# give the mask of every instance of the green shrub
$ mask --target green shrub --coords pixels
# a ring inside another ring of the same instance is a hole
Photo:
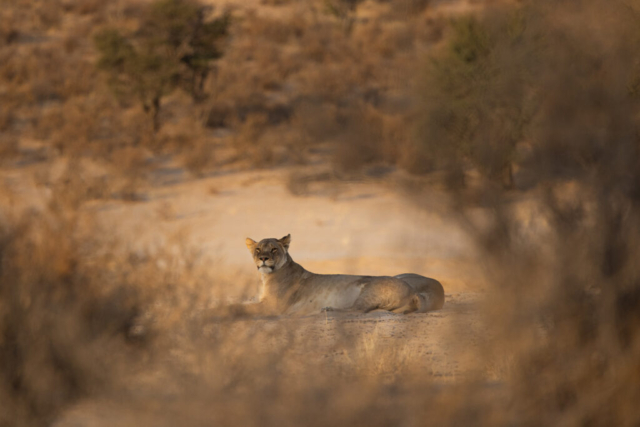
[[[525,125],[530,118],[527,91],[529,75],[527,53],[530,48],[521,41],[524,28],[519,14],[505,14],[495,16],[491,25],[474,17],[465,17],[454,20],[451,26],[452,33],[446,47],[431,58],[427,71],[424,102],[424,114],[419,133],[423,147],[435,163],[448,165],[468,161],[488,178],[498,181],[508,187],[513,185],[513,166],[516,144],[522,140]],[[510,55],[525,56],[524,60],[509,60]]]
[[[97,65],[108,74],[109,85],[118,97],[137,99],[151,118],[155,132],[160,128],[159,115],[162,98],[179,87],[186,89],[197,101],[203,97],[203,85],[210,69],[210,63],[223,54],[217,42],[226,34],[231,16],[226,15],[210,21],[205,21],[207,9],[197,3],[186,0],[157,0],[144,9],[140,30],[130,35],[123,35],[117,29],[111,28],[104,29],[96,35],[94,41],[100,55]]]

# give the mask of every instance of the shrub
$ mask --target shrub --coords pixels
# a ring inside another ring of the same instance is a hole
[[[154,131],[158,130],[160,126],[159,116],[162,98],[179,87],[186,88],[196,100],[203,96],[203,86],[210,69],[210,62],[220,57],[222,53],[218,45],[219,39],[225,35],[230,21],[229,14],[210,21],[205,20],[206,8],[197,3],[186,0],[158,0],[145,8],[140,30],[130,35],[122,35],[119,30],[112,28],[104,29],[95,36],[95,44],[100,54],[97,66],[108,73],[110,86],[118,97],[137,99],[151,118]]]
[[[423,101],[425,110],[419,132],[424,149],[435,163],[450,165],[462,161],[469,161],[488,178],[501,183],[508,188],[513,187],[513,165],[516,145],[523,140],[525,125],[531,119],[527,95],[530,58],[525,57],[530,47],[524,41],[523,33],[525,28],[518,13],[501,13],[492,17],[495,22],[488,24],[488,19],[480,20],[473,16],[458,18],[452,21],[450,37],[444,48],[433,56],[427,70]],[[509,59],[510,54],[519,60]]]
[[[116,280],[109,280],[108,269],[94,269],[90,267],[96,259],[82,254],[83,249],[95,248],[96,242],[89,239],[81,243],[72,236],[77,230],[74,217],[65,218],[67,211],[54,218],[33,214],[16,223],[3,223],[0,240],[0,396],[4,397],[0,425],[41,425],[51,423],[61,409],[83,397],[100,391],[112,384],[113,374],[121,368],[128,352],[138,345],[131,341],[131,327],[141,308],[139,295]],[[105,348],[110,349],[106,357]]]
[[[458,22],[445,52],[436,58],[429,75],[441,86],[428,88],[431,102],[424,137],[432,148],[450,154],[450,161],[470,160],[489,176],[490,167],[512,159],[514,143],[524,138],[531,154],[519,164],[539,187],[514,201],[513,193],[495,185],[479,185],[479,192],[457,191],[454,204],[482,250],[493,290],[487,321],[500,329],[489,351],[496,355],[513,354],[513,368],[506,381],[513,393],[513,407],[521,424],[568,425],[636,425],[640,419],[636,402],[640,392],[640,273],[636,260],[640,252],[640,147],[638,137],[640,103],[632,90],[640,43],[636,15],[626,2],[592,0],[577,2],[530,1],[505,14],[496,12]],[[482,221],[478,214],[478,193],[485,208]]]

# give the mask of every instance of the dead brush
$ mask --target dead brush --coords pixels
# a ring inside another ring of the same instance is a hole
[[[364,168],[373,164],[396,164],[400,152],[408,142],[407,128],[402,117],[388,115],[381,112],[372,106],[362,103],[358,103],[343,113],[348,124],[337,139],[340,141],[333,155],[333,163],[340,172],[348,174],[352,173],[357,175]]]
[[[198,135],[190,141],[192,148],[185,150],[184,157],[184,163],[187,168],[197,176],[201,176],[215,164],[216,158],[214,144],[211,138],[202,135]]]
[[[90,211],[82,210],[88,196],[78,183],[67,186],[64,174],[51,188],[51,204],[41,212],[33,211],[25,213],[5,212],[0,239],[0,393],[6,405],[0,416],[0,425],[40,425],[53,422],[65,409],[82,399],[129,387],[138,369],[151,360],[150,349],[172,340],[170,331],[181,327],[191,318],[184,314],[202,309],[207,300],[200,286],[209,283],[205,280],[193,281],[193,277],[207,277],[198,273],[197,253],[178,245],[181,238],[167,241],[168,251],[143,252],[130,250],[102,227]],[[160,331],[164,340],[154,341]]]
[[[241,157],[251,165],[268,165],[273,159],[273,148],[263,142],[263,138],[267,127],[268,119],[265,114],[249,114],[244,122],[238,124],[236,133],[233,137],[233,144],[239,152],[243,153]]]
[[[419,353],[419,347],[413,345],[409,342],[403,342],[395,341],[392,345],[389,340],[393,339],[381,324],[377,324],[373,331],[359,336],[353,345],[346,347],[342,352],[336,364],[336,369],[347,377],[353,376],[360,379],[370,378],[375,381],[380,381],[392,383],[400,380],[409,375],[421,375],[426,382],[430,376],[430,371],[420,364],[424,362]]]
[[[60,222],[32,214],[16,224],[5,224],[2,239],[0,289],[2,296],[0,324],[0,358],[2,362],[1,384],[2,394],[9,399],[0,419],[3,425],[33,425],[49,422],[68,404],[94,391],[103,389],[111,383],[115,370],[126,367],[123,361],[131,349],[128,340],[130,325],[139,312],[139,301],[132,291],[118,283],[99,280],[85,269],[86,263],[74,238],[73,218]],[[104,358],[104,348],[111,348],[111,357]]]

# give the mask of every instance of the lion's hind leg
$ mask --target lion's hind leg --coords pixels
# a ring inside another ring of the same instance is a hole
[[[381,277],[373,280],[365,286],[353,305],[349,310],[367,313],[374,310],[385,310],[395,312],[404,312],[411,310],[412,304],[416,307],[416,303],[412,303],[412,298],[415,293],[411,287],[403,281],[392,277]]]
[[[441,283],[437,280],[412,273],[406,273],[395,276],[394,277],[403,281],[412,287],[417,294],[421,295],[420,300],[419,312],[424,312],[442,309],[445,302],[445,296],[444,289]]]

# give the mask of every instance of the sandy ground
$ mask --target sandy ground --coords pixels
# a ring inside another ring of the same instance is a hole
[[[322,314],[301,318],[289,318],[258,321],[257,327],[268,328],[270,322],[295,322],[298,335],[306,337],[315,337],[311,340],[319,343],[313,355],[331,366],[346,353],[356,353],[357,357],[380,358],[382,368],[393,370],[393,366],[384,366],[385,353],[390,349],[397,352],[402,352],[403,356],[393,355],[395,363],[407,363],[418,372],[427,372],[437,382],[451,382],[470,379],[485,366],[479,366],[472,360],[474,352],[480,351],[481,339],[485,335],[477,307],[481,294],[467,292],[448,295],[447,305],[440,311],[424,314],[398,315],[386,312],[376,312],[365,314]],[[339,340],[350,341],[355,348],[344,347]]]

